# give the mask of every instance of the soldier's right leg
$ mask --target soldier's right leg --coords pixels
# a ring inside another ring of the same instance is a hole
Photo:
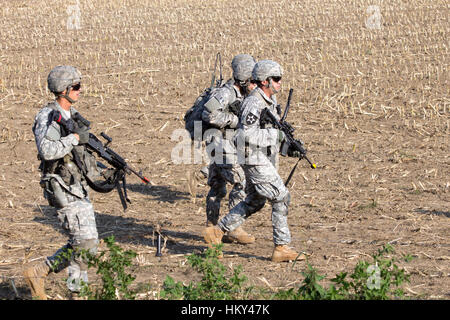
[[[246,196],[245,188],[246,184],[245,175],[243,168],[239,165],[225,165],[221,167],[221,173],[224,179],[233,186],[229,194],[229,200],[228,205],[230,211],[233,208],[241,202],[245,200]],[[255,242],[255,237],[249,234],[240,226],[232,231],[226,233],[223,238],[223,242],[244,244],[245,245],[250,244]]]
[[[232,231],[241,226],[248,217],[262,209],[266,203],[266,199],[256,192],[255,188],[253,184],[248,182],[246,190],[247,194],[245,199],[231,209],[229,213],[219,221],[218,225],[220,229],[226,232]]]
[[[206,198],[206,206],[207,226],[216,225],[218,221],[220,213],[220,208],[222,199],[226,196],[226,182],[220,173],[220,169],[213,163],[209,165],[209,171],[208,184],[210,188]]]
[[[58,217],[62,223],[63,228],[69,232],[69,244],[72,249],[72,255],[68,257],[68,260],[64,260],[64,263],[58,271],[62,270],[63,266],[68,266],[68,273],[67,286],[70,291],[77,292],[81,291],[82,282],[88,283],[87,268],[87,264],[83,256],[83,250],[96,255],[98,243],[98,234],[95,219],[95,215],[93,207],[91,203],[88,199],[80,199],[68,204],[65,208],[58,210]]]

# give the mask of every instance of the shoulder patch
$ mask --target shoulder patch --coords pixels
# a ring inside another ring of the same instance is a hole
[[[245,122],[250,125],[253,124],[258,120],[258,116],[257,116],[251,112],[246,116]]]

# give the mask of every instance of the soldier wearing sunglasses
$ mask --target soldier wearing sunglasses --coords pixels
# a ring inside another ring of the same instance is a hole
[[[63,228],[69,235],[68,243],[47,258],[44,262],[28,267],[24,271],[24,277],[31,290],[33,298],[46,300],[45,285],[45,278],[51,272],[58,272],[68,267],[67,287],[73,292],[80,292],[82,281],[88,283],[87,266],[81,257],[79,250],[83,249],[95,254],[97,249],[98,241],[98,236],[93,206],[88,197],[88,187],[83,174],[87,172],[95,175],[98,170],[95,158],[87,151],[84,145],[89,140],[89,127],[75,124],[74,133],[67,134],[53,117],[56,113],[66,120],[71,119],[77,111],[72,105],[80,99],[81,85],[81,73],[75,68],[71,66],[56,66],[49,74],[47,80],[49,90],[55,94],[55,100],[49,103],[40,110],[34,119],[33,130],[38,152],[38,157],[41,161],[41,184],[44,194],[50,205],[56,209],[57,216]],[[82,168],[74,162],[75,152],[81,160]]]
[[[267,108],[275,115],[279,115],[275,94],[281,90],[282,77],[283,71],[279,64],[271,60],[264,60],[257,62],[252,72],[252,79],[257,83],[257,88],[244,100],[241,108],[239,125],[235,137],[235,141],[244,171],[247,183],[246,191],[247,197],[237,205],[223,218],[218,222],[217,226],[207,227],[203,233],[204,238],[208,245],[219,244],[225,232],[230,232],[241,226],[248,217],[262,209],[266,202],[270,202],[272,209],[272,219],[274,247],[271,260],[277,262],[296,260],[302,260],[306,258],[304,254],[299,254],[287,245],[292,241],[287,221],[290,194],[279,174],[278,174],[275,161],[281,144],[285,137],[283,132],[263,123],[261,117],[263,110]]]

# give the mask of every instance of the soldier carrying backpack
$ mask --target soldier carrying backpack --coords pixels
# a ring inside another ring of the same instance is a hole
[[[225,84],[223,80],[222,74],[221,57],[219,52],[216,57],[215,65],[212,77],[211,86],[205,89],[197,98],[194,103],[192,107],[187,110],[184,116],[185,128],[190,134],[192,140],[198,142],[203,141],[203,134],[210,126],[202,120],[202,114],[204,109],[204,105],[210,98],[212,93],[216,91],[220,88]],[[215,79],[217,67],[219,61],[220,78],[216,81]]]
[[[233,77],[224,84],[211,90],[206,98],[202,99],[202,112],[201,116],[202,136],[211,157],[208,169],[208,184],[210,188],[206,201],[207,226],[212,226],[217,224],[219,217],[220,203],[227,193],[226,184],[230,183],[233,187],[229,194],[229,209],[233,208],[236,204],[245,199],[245,176],[243,170],[237,161],[236,151],[232,138],[237,127],[239,118],[238,116],[240,107],[243,100],[253,89],[255,85],[251,80],[252,71],[256,62],[254,58],[247,54],[238,54],[232,60],[231,65],[233,72]],[[246,233],[242,228],[238,228],[224,236],[224,242],[237,242],[243,244],[253,243],[255,238]],[[207,129],[216,128],[210,136]]]

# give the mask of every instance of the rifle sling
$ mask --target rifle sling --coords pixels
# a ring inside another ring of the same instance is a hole
[[[95,182],[91,180],[88,176],[85,176],[87,182],[89,186],[90,187],[95,191],[101,193],[108,193],[113,190],[116,186],[117,183],[108,183],[107,181],[101,182]]]
[[[127,206],[126,202],[131,203],[127,195],[126,182],[125,173],[117,171],[115,175],[112,183],[108,183],[107,181],[98,183],[93,181],[86,175],[85,176],[86,180],[88,184],[94,191],[102,193],[108,193],[116,188],[118,192],[120,200],[124,210],[126,210]],[[120,185],[120,181],[122,181],[122,186]]]

